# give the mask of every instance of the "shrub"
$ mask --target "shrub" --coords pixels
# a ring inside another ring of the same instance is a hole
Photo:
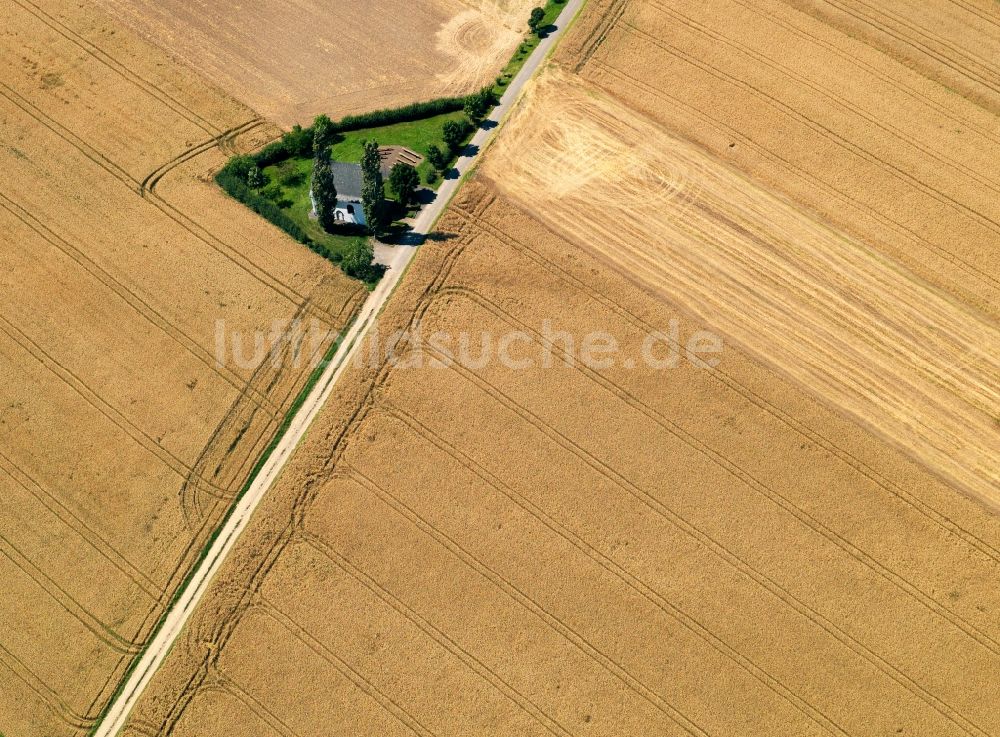
[[[536,7],[532,9],[528,24],[531,31],[538,34],[543,30],[541,25],[544,19],[545,13],[544,9],[540,7]]]
[[[395,164],[390,172],[389,185],[397,200],[404,208],[409,206],[414,202],[416,191],[420,183],[420,178],[416,169],[411,165],[401,162]]]
[[[449,121],[444,124],[442,132],[443,139],[449,150],[453,155],[457,154],[474,128],[471,122],[467,120]]]
[[[291,188],[299,185],[304,181],[305,175],[292,161],[286,160],[277,165],[277,179],[283,186]]]
[[[237,175],[241,172],[238,167],[231,171],[228,166],[217,174],[216,181],[228,194],[245,205],[299,242],[309,245],[310,241],[304,231],[273,202],[252,189]]]
[[[267,199],[276,202],[282,198],[282,189],[277,183],[272,183],[260,190],[260,194]]]
[[[431,145],[427,151],[428,162],[438,171],[443,171],[446,167],[448,162],[448,158],[438,145]]]
[[[364,280],[369,279],[372,272],[372,262],[374,258],[374,250],[370,241],[366,239],[357,243],[343,258],[341,263],[341,267],[345,274],[351,277]]]
[[[254,158],[247,155],[238,155],[230,159],[225,166],[222,171],[246,184],[250,173],[252,169],[257,168]]]
[[[300,157],[311,156],[313,144],[313,133],[311,128],[304,129],[299,125],[296,124],[291,131],[284,134],[283,140],[290,155]]]
[[[491,87],[485,87],[484,88],[468,96],[464,107],[464,111],[472,121],[478,122],[484,119],[492,107],[495,103],[495,96]]]

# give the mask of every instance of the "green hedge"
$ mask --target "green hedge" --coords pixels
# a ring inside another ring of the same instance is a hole
[[[413,121],[462,110],[466,103],[468,96],[441,98],[425,102],[415,103],[399,108],[379,110],[359,115],[347,116],[334,123],[334,132],[345,132],[374,127],[378,127],[400,123]]]
[[[347,116],[333,123],[333,133],[340,133],[413,121],[463,110],[468,100],[483,93],[479,91],[468,96],[440,98],[430,101],[415,103],[398,108],[378,110],[358,115]],[[289,158],[311,156],[313,132],[312,127],[304,128],[296,125],[292,130],[285,133],[278,141],[272,142],[250,157],[260,169]]]
[[[313,247],[311,240],[300,227],[272,201],[249,187],[240,176],[227,165],[215,177],[216,181],[228,194],[254,211],[301,243]]]

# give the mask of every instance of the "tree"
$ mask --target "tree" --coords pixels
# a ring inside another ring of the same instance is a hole
[[[360,279],[365,279],[369,278],[372,272],[372,262],[374,258],[374,250],[369,240],[365,239],[352,247],[344,257],[341,263],[342,270],[349,276]]]
[[[334,125],[327,115],[321,114],[315,118],[313,126],[313,139],[312,143],[314,156],[318,156],[324,153],[326,149],[333,141],[335,133]]]
[[[257,165],[255,163],[247,173],[246,179],[247,183],[251,188],[258,189],[265,186],[266,180],[263,174]]]
[[[390,188],[395,195],[399,203],[405,207],[409,207],[415,200],[415,194],[420,182],[420,178],[416,169],[412,166],[402,162],[395,164],[390,172],[389,181]]]
[[[468,96],[464,106],[464,111],[473,122],[477,123],[481,121],[485,118],[494,102],[494,96],[491,88],[484,88],[479,91]]]
[[[304,129],[296,123],[291,130],[283,135],[282,140],[290,156],[299,156],[304,157],[308,156],[312,153],[313,141],[313,132],[309,129]]]
[[[331,165],[328,156],[319,156],[315,159],[312,184],[312,191],[314,203],[320,226],[329,233],[335,226],[335,214],[337,199],[337,192]]]
[[[362,204],[365,218],[371,231],[376,234],[384,230],[384,184],[381,172],[381,162],[377,141],[367,141],[364,145],[364,150],[361,163],[363,183],[362,188]]]
[[[443,171],[446,167],[448,163],[448,158],[438,145],[431,145],[427,151],[427,157],[430,164],[438,171]]]
[[[458,153],[467,137],[471,131],[472,127],[471,123],[465,119],[461,121],[449,121],[444,124],[442,133],[443,139],[449,150],[453,155]]]
[[[246,184],[248,183],[251,170],[258,167],[254,158],[248,155],[237,155],[230,159],[224,168],[225,171]]]
[[[545,15],[544,9],[540,7],[535,7],[531,12],[528,24],[531,31],[539,36],[542,29],[541,25],[544,19]]]

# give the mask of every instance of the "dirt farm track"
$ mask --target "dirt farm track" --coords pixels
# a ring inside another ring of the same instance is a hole
[[[398,286],[373,335],[519,336],[515,354],[552,351],[599,331],[619,344],[612,363],[457,361],[436,341],[409,342],[398,364],[369,347],[341,381],[212,584],[121,733],[125,737],[531,736],[592,737],[1000,737],[1000,147],[1000,3],[976,0],[591,0],[511,114]],[[102,12],[70,3],[2,0],[8,23],[0,32],[0,221],[5,235],[0,350],[12,379],[0,385],[0,499],[0,642],[0,732],[7,737],[82,737],[305,376],[221,369],[210,359],[217,319],[245,332],[297,314],[344,326],[364,294],[334,271],[223,197],[206,180],[228,153],[262,144],[283,124],[332,101],[353,112],[382,73],[323,90],[307,75],[279,79],[263,55],[283,53],[277,40],[247,48],[246,27],[274,10],[269,2],[218,23],[218,51],[195,3],[101,0]],[[449,38],[499,48],[525,11],[513,3],[409,3],[385,36],[436,28],[416,46],[413,76],[383,74],[390,96],[494,72],[471,61],[440,71]],[[724,342],[716,367],[625,362],[676,319],[682,339],[708,330]],[[321,3],[302,2],[302,23],[322,12]],[[178,36],[169,55],[148,42]],[[317,37],[341,54],[335,34]]]

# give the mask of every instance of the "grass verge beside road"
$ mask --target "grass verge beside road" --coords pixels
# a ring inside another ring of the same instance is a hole
[[[504,93],[508,84],[514,79],[539,44],[547,29],[552,27],[565,6],[565,0],[548,0],[543,7],[544,13],[543,19],[540,25],[542,36],[532,32],[527,35],[513,55],[498,77],[493,89],[498,98]]]
[[[207,539],[198,556],[180,585],[173,594],[156,626],[147,639],[146,644],[135,656],[123,675],[116,689],[105,705],[88,734],[93,734],[104,719],[111,706],[121,694],[126,684],[151,643],[155,640],[166,618],[166,612],[170,611],[186,590],[195,574],[207,557],[211,549],[235,511],[241,499],[246,495],[257,476],[286,433],[291,423],[339,349],[344,339],[349,332],[356,319],[355,313],[324,353],[323,358],[310,374],[302,388],[286,412],[274,436],[252,469],[246,481],[230,505],[222,519]]]

